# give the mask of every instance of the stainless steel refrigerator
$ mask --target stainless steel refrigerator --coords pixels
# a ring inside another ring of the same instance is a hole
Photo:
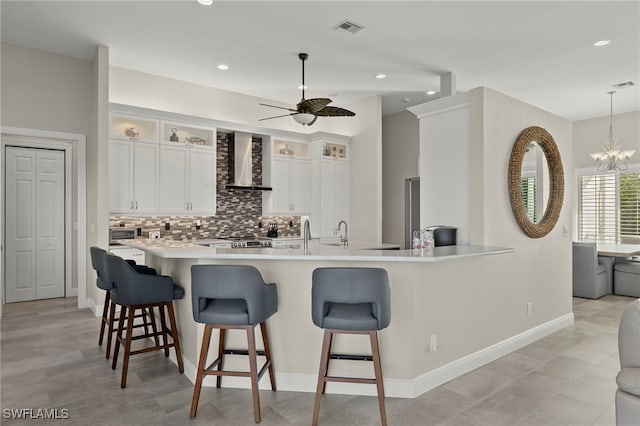
[[[405,179],[405,248],[412,248],[412,240],[413,232],[420,229],[420,177],[414,177]]]

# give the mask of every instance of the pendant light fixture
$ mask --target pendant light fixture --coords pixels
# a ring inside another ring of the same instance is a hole
[[[590,154],[595,161],[597,169],[600,172],[626,170],[628,167],[628,163],[635,150],[622,150],[621,146],[617,144],[617,138],[613,137],[612,125],[613,119],[613,95],[616,91],[607,92],[610,96],[610,120],[608,140],[604,147],[602,152],[594,153]]]

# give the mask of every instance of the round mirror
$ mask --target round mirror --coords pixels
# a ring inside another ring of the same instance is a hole
[[[552,136],[544,128],[534,126],[523,130],[514,143],[510,157],[508,182],[511,207],[517,223],[524,233],[533,238],[539,238],[549,233],[557,222],[562,207],[564,192],[564,174],[560,155],[556,144]]]

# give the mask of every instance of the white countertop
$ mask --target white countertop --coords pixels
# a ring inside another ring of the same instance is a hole
[[[195,242],[157,239],[153,240],[143,239],[121,241],[125,245],[138,248],[148,253],[162,258],[223,259],[282,260],[380,261],[399,262],[435,262],[459,259],[468,257],[489,255],[514,252],[511,248],[465,245],[436,247],[431,254],[421,250],[388,250],[398,245],[368,243],[364,242],[349,242],[349,247],[345,248],[341,245],[331,244],[324,244],[319,240],[310,241],[309,250],[305,253],[300,244],[292,244],[276,248],[251,248],[235,249],[206,247],[197,244],[205,244],[210,241],[199,240]]]

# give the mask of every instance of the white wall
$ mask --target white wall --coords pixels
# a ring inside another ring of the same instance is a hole
[[[415,115],[408,111],[404,111],[399,113],[383,117],[382,124],[382,192],[383,211],[382,220],[382,242],[404,245],[405,216],[405,179],[418,176],[419,136],[419,122]]]
[[[573,151],[574,165],[576,169],[583,168],[593,167],[594,163],[590,153],[601,152],[608,139],[609,116],[573,122]],[[637,151],[631,159],[631,163],[640,164],[640,111],[614,115],[613,120],[613,134],[614,138],[618,138],[618,144],[626,150],[633,149]]]
[[[482,294],[490,293],[493,297],[480,310],[502,321],[498,335],[511,336],[572,313],[571,254],[571,237],[563,234],[563,227],[570,229],[572,213],[571,201],[573,193],[567,177],[573,169],[572,154],[572,122],[487,88],[477,88],[468,93],[469,108],[455,108],[455,104],[463,105],[468,101],[463,97],[451,98],[451,111],[459,111],[459,114],[448,114],[447,120],[459,115],[459,122],[448,122],[453,126],[464,127],[469,122],[468,153],[457,152],[464,158],[469,158],[467,182],[457,181],[460,188],[450,188],[455,197],[459,193],[469,193],[469,228],[466,234],[471,244],[508,247],[513,248],[514,252],[495,274],[494,282],[478,281]],[[507,173],[512,146],[521,130],[534,125],[547,129],[554,138],[560,152],[565,172],[565,186],[564,205],[557,225],[547,236],[537,239],[527,237],[519,228],[513,217],[509,199]],[[449,194],[441,191],[438,198],[425,201],[425,208],[434,203],[449,204]],[[433,102],[410,108],[418,114],[434,108]],[[444,146],[436,155],[447,156],[457,148]],[[486,339],[489,334],[477,329],[476,340]],[[420,175],[428,175],[431,170],[423,170],[429,163],[422,161]],[[429,147],[421,126],[421,147]],[[531,301],[533,308],[532,315],[527,315],[527,305]],[[459,173],[460,169],[451,165],[449,174]],[[460,140],[456,144],[459,150],[465,144]],[[449,165],[451,158],[443,158]],[[439,194],[433,191],[430,196],[434,197]]]
[[[470,113],[467,93],[454,96],[440,99],[410,109],[419,114],[420,122],[419,126],[420,138],[419,148],[420,154],[419,170],[421,179],[420,196],[420,226],[443,225],[458,227],[457,236],[458,244],[469,244],[470,186]]]
[[[1,122],[3,126],[81,134],[87,135],[86,144],[90,146],[97,144],[94,122],[95,118],[94,109],[93,76],[95,71],[91,62],[62,55],[2,43],[2,94],[1,105],[2,113]],[[73,194],[72,209],[75,213],[75,206],[78,199],[77,146],[74,146],[73,182],[72,189]],[[73,271],[77,270],[77,250],[74,244]],[[88,186],[87,193],[96,192],[96,186]],[[77,288],[77,277],[74,276],[72,286]],[[74,228],[72,241],[76,241],[76,232]],[[95,223],[95,217],[87,220]],[[73,221],[78,221],[74,214]]]
[[[475,201],[471,218],[472,236],[471,243],[512,247],[516,251],[507,271],[513,291],[499,296],[504,298],[515,324],[524,327],[532,320],[523,315],[528,301],[533,303],[533,322],[547,321],[572,312],[572,260],[570,231],[573,208],[573,188],[570,183],[573,166],[572,143],[573,139],[572,122],[490,89],[478,88],[471,92],[472,115],[481,108],[482,112],[481,120],[472,120],[472,133],[482,138],[474,141],[482,151],[482,155],[472,155],[471,191],[482,195]],[[513,144],[522,130],[533,125],[545,128],[553,137],[557,145],[562,159],[565,177],[565,189],[563,206],[557,225],[547,236],[538,239],[529,238],[519,228],[512,214],[509,197],[507,176],[510,152]],[[479,216],[474,215],[476,210],[483,210]],[[473,232],[476,227],[482,232]],[[562,234],[565,228],[568,235]]]
[[[350,106],[360,119],[359,121],[354,121],[350,151],[351,155],[351,186],[350,190],[351,200],[350,212],[351,220],[349,228],[351,239],[355,241],[366,241],[378,243],[382,242],[382,158],[381,97],[374,97]]]

